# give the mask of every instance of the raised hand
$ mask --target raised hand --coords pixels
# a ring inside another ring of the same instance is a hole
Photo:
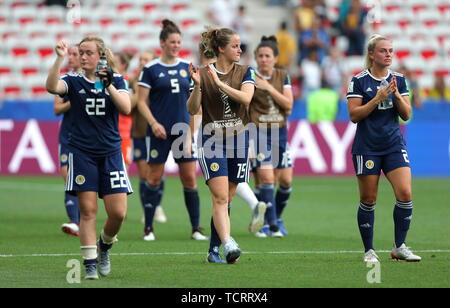
[[[60,40],[55,47],[55,51],[57,55],[57,56],[61,57],[65,57],[67,53],[67,44],[65,40]]]
[[[194,66],[191,62],[189,65],[189,72],[191,77],[194,82],[195,85],[200,85],[200,84],[201,78],[200,80],[199,66],[197,66],[194,70]]]

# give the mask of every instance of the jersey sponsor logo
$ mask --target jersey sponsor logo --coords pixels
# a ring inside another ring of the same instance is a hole
[[[219,169],[220,168],[218,163],[213,163],[210,165],[210,169],[214,172],[217,172]]]
[[[369,161],[366,161],[365,165],[367,169],[373,169],[374,165],[374,162],[371,160],[367,160]]]
[[[81,90],[77,92],[80,94],[86,94],[86,93],[85,89],[81,89]]]
[[[160,78],[165,77],[165,74],[162,72],[161,72],[158,77]]]
[[[372,90],[369,86],[366,90],[366,92],[372,92]]]
[[[173,76],[174,75],[178,74],[177,73],[177,70],[168,70],[168,74]]]
[[[271,123],[276,122],[280,122],[284,120],[284,118],[280,113],[280,111],[275,105],[274,99],[269,95],[267,95],[267,100],[269,103],[269,110],[267,114],[263,114],[258,118],[259,122],[266,122]]]
[[[81,185],[83,185],[85,182],[85,177],[82,175],[78,175],[75,180],[76,184]]]

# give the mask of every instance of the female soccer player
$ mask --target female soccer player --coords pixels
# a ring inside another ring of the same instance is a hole
[[[110,273],[109,250],[114,242],[126,215],[127,203],[127,194],[133,193],[127,174],[121,151],[121,140],[118,129],[118,112],[129,114],[131,110],[130,98],[123,77],[118,74],[114,74],[110,66],[114,63],[111,51],[105,47],[103,40],[98,37],[86,37],[79,43],[80,61],[84,73],[74,74],[67,74],[60,79],[60,67],[66,53],[67,44],[64,40],[59,42],[55,48],[57,57],[49,72],[46,83],[47,91],[52,94],[69,97],[73,114],[72,130],[69,139],[69,161],[66,191],[77,194],[80,213],[80,239],[82,253],[86,270],[86,279],[98,279],[97,270],[98,263],[100,272],[104,277]],[[103,199],[108,217],[99,238],[97,246],[96,238],[97,194]],[[108,60],[108,67],[96,73],[101,54],[105,54]],[[97,247],[100,255],[97,261]]]
[[[405,121],[409,119],[411,112],[409,93],[404,76],[389,69],[392,63],[393,51],[392,42],[385,37],[375,34],[370,37],[367,44],[366,69],[352,78],[348,88],[347,94],[349,115],[352,122],[357,123],[357,129],[352,148],[353,162],[359,185],[360,197],[357,219],[360,232],[365,249],[364,262],[378,262],[379,259],[374,250],[373,244],[374,214],[378,191],[378,184],[381,171],[383,171],[392,186],[396,199],[393,215],[395,230],[395,240],[391,255],[393,259],[419,262],[421,258],[412,253],[405,243],[412,216],[411,177],[410,162],[407,155],[406,146],[399,124],[399,117]]]
[[[264,224],[264,215],[267,207],[265,203],[258,200],[254,193],[247,182],[241,182],[237,186],[235,194],[246,202],[250,207],[253,213],[251,222],[249,228],[250,231],[257,236],[262,237],[267,236],[260,231]],[[207,32],[203,32],[200,39],[199,48],[199,56],[201,67],[205,67],[217,61],[216,57],[213,51],[207,49]],[[213,234],[210,242],[213,247],[220,246],[220,239]],[[197,115],[201,115],[202,112],[200,107]],[[210,259],[218,255],[216,254],[211,254]],[[193,133],[198,127],[192,129]],[[211,259],[212,263],[213,261],[215,260]],[[211,250],[214,250],[212,247]]]
[[[69,136],[72,123],[72,119],[70,109],[70,102],[67,97],[66,99],[59,96],[56,96],[54,100],[54,113],[58,116],[63,114],[63,118],[61,123],[59,135],[59,147],[58,152],[60,164],[60,171],[65,182],[67,177],[68,156],[69,152],[67,146]],[[80,221],[77,197],[66,192],[64,201],[67,214],[69,218],[69,222],[62,225],[62,231],[67,234],[78,236],[79,234],[79,225]],[[68,65],[70,68],[72,73],[79,73],[81,70],[78,47],[77,45],[73,45],[68,50]]]
[[[145,204],[144,197],[147,193],[148,187],[146,179],[148,170],[147,157],[147,152],[145,139],[147,130],[147,121],[141,115],[137,109],[138,95],[138,87],[137,83],[139,78],[139,75],[142,71],[145,65],[157,57],[154,51],[149,50],[141,52],[139,59],[139,64],[137,74],[130,78],[129,84],[131,93],[131,100],[133,108],[132,117],[133,118],[131,131],[133,152],[133,160],[136,164],[138,169],[140,198],[143,209]],[[154,217],[155,221],[165,223],[167,219],[161,205],[157,205]],[[162,196],[164,189],[164,179],[163,177],[160,187],[159,193]],[[142,220],[145,224],[145,215]]]
[[[278,45],[275,36],[267,37],[263,36],[255,52],[255,56],[258,68],[256,72],[256,88],[250,108],[251,121],[257,125],[257,133],[254,143],[255,147],[254,151],[256,155],[254,164],[257,170],[256,174],[259,191],[259,198],[268,205],[266,216],[269,226],[262,229],[269,235],[273,237],[282,237],[288,233],[282,225],[281,215],[290,197],[292,177],[292,161],[290,155],[287,137],[286,118],[291,112],[293,105],[293,96],[288,72],[274,67],[277,61],[278,53]],[[279,180],[280,184],[275,199],[274,195],[274,187]]]
[[[248,162],[248,133],[245,126],[249,122],[248,108],[254,93],[254,72],[250,67],[238,65],[241,53],[240,44],[240,39],[236,32],[230,29],[224,28],[220,29],[209,29],[207,33],[207,50],[213,51],[217,58],[217,62],[200,69],[198,66],[196,71],[191,63],[189,69],[195,84],[188,102],[188,109],[191,115],[197,114],[201,105],[202,111],[202,128],[199,149],[199,161],[207,184],[211,192],[213,204],[211,234],[217,233],[223,245],[223,253],[228,263],[234,263],[240,258],[241,250],[230,234],[230,220],[228,210],[238,184],[242,182],[248,182],[249,173]],[[218,254],[218,248],[213,252],[210,247],[209,255],[213,253]]]
[[[178,58],[181,41],[181,33],[179,29],[172,21],[166,19],[162,21],[163,27],[160,33],[160,43],[162,50],[162,56],[147,64],[140,75],[138,94],[138,109],[149,125],[147,132],[147,161],[149,165],[149,171],[147,175],[148,188],[145,198],[145,229],[143,239],[150,242],[155,239],[153,228],[153,219],[156,206],[159,205],[161,196],[159,192],[165,164],[171,149],[179,167],[180,177],[184,190],[185,203],[189,214],[192,228],[191,238],[197,240],[207,240],[199,226],[200,216],[200,204],[196,182],[195,163],[197,159],[195,152],[189,149],[190,155],[185,155],[186,136],[188,131],[190,117],[186,108],[186,102],[188,98],[191,81],[189,74],[188,63]]]

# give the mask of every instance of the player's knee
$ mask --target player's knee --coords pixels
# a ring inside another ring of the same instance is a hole
[[[149,184],[153,186],[158,186],[160,185],[162,181],[162,177],[154,176],[148,176],[146,179],[148,183]]]
[[[376,196],[363,196],[360,201],[365,204],[368,205],[372,205],[376,203]]]
[[[184,188],[189,189],[196,189],[197,187],[196,179],[194,175],[186,175],[188,176],[181,177],[181,181],[183,185]]]
[[[290,178],[285,178],[281,177],[279,181],[280,185],[280,186],[285,187],[291,187],[292,181],[292,179]]]
[[[274,177],[273,172],[260,172],[259,179],[259,183],[262,184],[273,184],[274,182]]]
[[[412,197],[411,189],[407,188],[406,188],[399,190],[396,194],[396,196],[397,200],[402,201],[409,201],[413,198]]]
[[[228,206],[229,201],[228,199],[228,195],[224,194],[214,194],[212,195],[213,205],[216,206]]]

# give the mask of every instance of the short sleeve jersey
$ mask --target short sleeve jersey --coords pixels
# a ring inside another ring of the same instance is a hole
[[[271,123],[277,124],[281,127],[284,127],[286,123],[286,113],[273,99],[266,90],[258,89],[257,87],[250,106],[250,113],[251,121],[259,126],[259,124],[266,124],[269,128]],[[289,74],[284,70],[274,68],[273,72],[271,77],[261,77],[261,74],[256,70],[256,74],[262,78],[265,78],[278,92],[283,93],[284,88],[291,88],[291,84]]]
[[[68,137],[68,144],[95,157],[99,157],[114,154],[121,151],[121,139],[118,128],[118,111],[111,99],[107,90],[101,90],[95,89],[95,83],[86,78],[82,73],[76,74],[68,74],[61,77],[66,86],[66,95],[71,104],[71,126]],[[114,74],[112,83],[119,92],[128,92],[125,82],[122,76],[118,74]]]
[[[145,66],[139,77],[138,85],[145,87],[150,89],[149,102],[149,108],[155,118],[165,129],[169,135],[173,125],[177,123],[189,123],[190,119],[186,103],[190,94],[190,89],[193,83],[189,73],[189,62],[180,59],[174,64],[169,65],[161,62],[160,59],[155,59]]]
[[[387,100],[379,104],[377,108],[367,117],[358,123],[355,137],[352,148],[352,154],[364,155],[383,155],[399,151],[405,148],[406,144],[399,126],[399,116],[397,108],[397,101],[391,94]],[[370,71],[367,69],[353,77],[348,87],[347,99],[354,97],[362,99],[362,105],[366,104],[374,98],[380,86],[381,80],[371,75]],[[385,78],[389,83],[394,75],[396,77],[399,93],[403,96],[409,96],[409,91],[405,79],[403,75],[389,70]]]
[[[222,130],[224,136],[227,135],[227,129],[234,134],[242,131],[249,122],[249,116],[245,105],[231,99],[226,93],[216,86],[213,80],[208,73],[208,66],[200,69],[201,82],[200,86],[201,90],[202,118],[202,126],[204,129],[206,125],[211,125],[212,130]],[[232,69],[227,73],[222,73],[216,69],[215,64],[211,64],[216,71],[220,80],[235,89],[241,89],[242,84],[250,83],[255,85],[255,75],[254,71],[251,67],[240,65],[235,63]]]

